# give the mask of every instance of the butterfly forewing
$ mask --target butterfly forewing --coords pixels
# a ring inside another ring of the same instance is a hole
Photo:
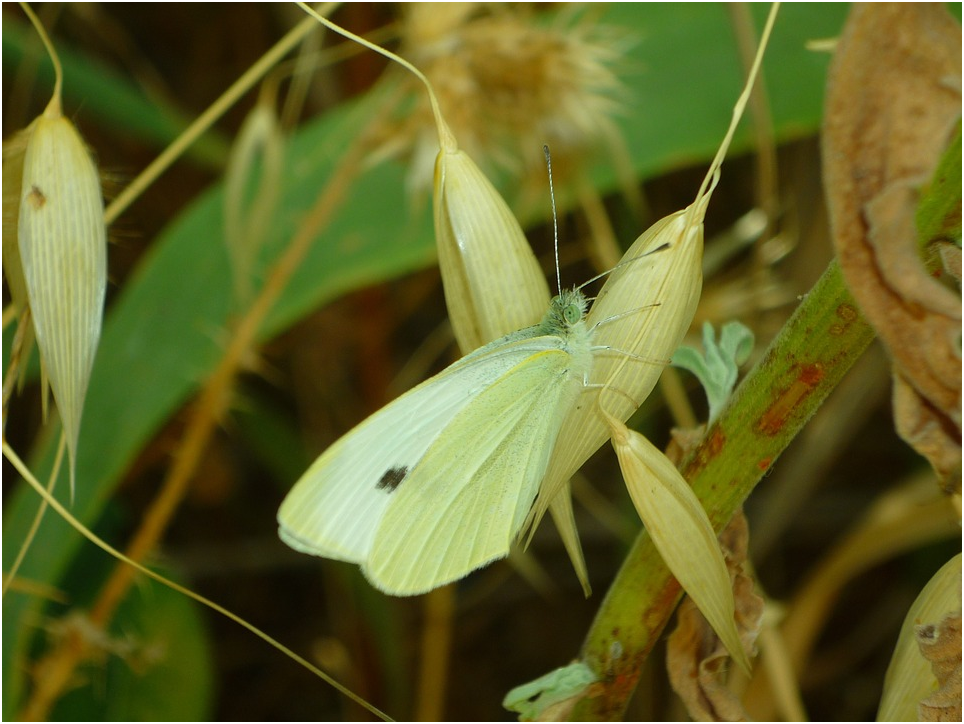
[[[378,587],[392,594],[411,594],[423,592],[461,577],[492,560],[505,557],[525,519],[543,476],[562,421],[582,389],[583,375],[588,371],[589,351],[561,349],[559,337],[542,337],[537,341],[553,347],[533,354],[499,377],[451,420],[443,435],[436,440],[394,492],[392,505],[387,509],[377,531],[366,573]]]
[[[335,443],[318,458],[289,493],[278,512],[279,534],[284,542],[301,552],[358,563],[368,560],[376,529],[397,488],[404,482],[432,444],[446,429],[452,419],[505,372],[547,346],[536,335],[536,327],[516,333],[480,349],[413,389],[367,419]]]
[[[280,536],[287,544],[302,552],[361,564],[370,581],[386,592],[403,595],[425,592],[461,577],[492,560],[506,556],[525,520],[541,485],[562,424],[579,397],[592,369],[592,342],[584,320],[585,298],[576,289],[556,296],[541,324],[513,333],[474,352],[380,410],[337,441],[311,466],[285,499],[278,513]]]

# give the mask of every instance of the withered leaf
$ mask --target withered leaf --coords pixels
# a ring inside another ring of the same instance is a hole
[[[961,28],[942,5],[872,3],[853,6],[830,71],[823,136],[824,177],[837,253],[848,285],[890,354],[894,367],[896,427],[903,438],[929,460],[944,482],[959,477],[961,465],[961,294],[929,276],[917,254],[915,215],[921,187],[927,184],[961,113]]]
[[[677,612],[678,625],[668,640],[667,665],[671,685],[682,700],[692,718],[697,721],[746,721],[747,715],[738,696],[727,687],[727,672],[728,652],[709,624],[689,598],[685,598]],[[721,534],[720,539],[733,585],[736,608],[735,618],[742,643],[747,651],[752,651],[761,623],[764,607],[764,601],[754,593],[754,580],[743,570],[747,555],[748,527],[745,516],[739,510]]]

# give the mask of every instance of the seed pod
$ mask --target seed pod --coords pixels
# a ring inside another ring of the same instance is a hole
[[[627,487],[637,511],[662,558],[726,647],[732,658],[749,674],[750,668],[749,660],[742,646],[734,618],[735,604],[728,571],[714,530],[696,495],[673,464],[642,435],[628,428],[617,418],[607,418],[612,434],[612,441]]]
[[[545,277],[516,219],[498,192],[468,155],[458,149],[451,134],[445,128],[442,147],[437,158],[434,183],[435,232],[447,307],[457,342],[465,354],[508,333],[539,323],[549,306],[550,296]]]
[[[49,109],[32,124],[24,158],[18,221],[18,244],[36,338],[44,368],[61,416],[71,458],[71,488],[73,492],[77,440],[85,395],[100,334],[106,282],[106,232],[99,179],[93,160],[73,125],[56,110]]]

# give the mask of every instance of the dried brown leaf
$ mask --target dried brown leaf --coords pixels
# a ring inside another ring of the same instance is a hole
[[[849,286],[892,357],[894,367],[896,425],[903,438],[929,460],[943,480],[959,475],[961,462],[961,416],[960,295],[930,277],[916,254],[914,217],[920,189],[930,178],[961,110],[961,28],[941,5],[874,3],[854,6],[838,46],[829,81],[823,144],[824,175],[837,253]]]
[[[957,611],[956,615],[946,617],[939,626],[927,625],[918,627],[916,633],[922,655],[930,662],[932,670],[938,682],[938,689],[919,704],[919,717],[921,721],[962,721],[962,666],[961,613]]]
[[[672,686],[683,702],[692,718],[698,721],[746,721],[747,715],[738,696],[728,688],[726,666],[729,656],[727,650],[708,623],[690,599],[686,598],[679,607],[677,627],[668,640],[667,667]],[[763,600],[754,593],[754,581],[743,569],[747,554],[748,528],[746,519],[742,512],[737,512],[720,537],[734,589],[736,608],[735,620],[745,650],[752,651],[761,623],[764,606]]]

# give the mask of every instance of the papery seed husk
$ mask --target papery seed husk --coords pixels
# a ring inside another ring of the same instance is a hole
[[[604,403],[608,413],[621,421],[625,421],[650,394],[662,371],[690,326],[701,293],[703,237],[702,216],[695,225],[686,209],[657,221],[634,242],[601,290],[587,317],[590,328],[597,324],[593,337],[593,347],[605,347],[594,352],[591,385],[609,384]],[[591,389],[585,393],[586,403],[579,406],[564,423],[532,517],[537,522],[552,499],[582,465],[610,436],[610,430],[593,401],[598,392]]]
[[[663,560],[718,635],[732,657],[745,671],[750,672],[749,661],[742,646],[734,618],[735,606],[729,574],[714,530],[696,495],[674,465],[642,435],[628,428],[619,421],[612,419],[612,440],[626,484],[638,513]]]
[[[462,150],[442,148],[437,159],[435,181],[435,225],[440,266],[449,314],[457,342],[465,354],[506,334],[539,323],[549,306],[550,296],[545,277],[517,221],[505,202],[475,163]]]
[[[82,140],[70,121],[59,115],[44,115],[36,120],[27,145],[24,161],[18,224],[19,247],[37,343],[63,424],[71,460],[71,491],[73,484],[76,448],[84,399],[100,334],[106,282],[106,233],[100,184],[96,168]]]

